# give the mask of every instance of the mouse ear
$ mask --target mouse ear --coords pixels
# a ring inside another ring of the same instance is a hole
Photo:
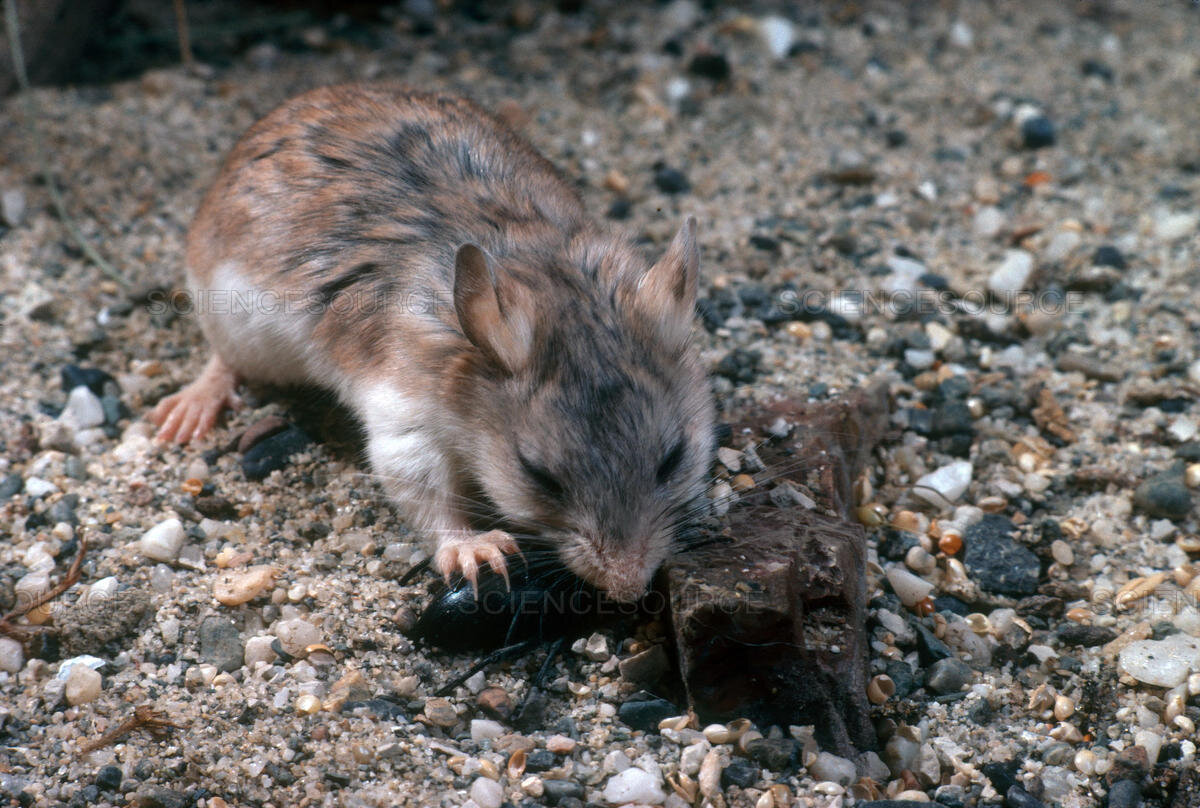
[[[455,264],[454,301],[459,322],[465,336],[493,363],[512,373],[525,365],[532,343],[531,321],[518,303],[519,290],[509,282],[510,289],[504,289],[492,269],[493,261],[483,249],[473,244],[464,244],[457,251]]]
[[[696,218],[688,216],[662,257],[640,279],[635,295],[636,304],[641,314],[658,324],[665,340],[681,344],[687,339],[693,318],[698,288],[699,254],[696,238]]]

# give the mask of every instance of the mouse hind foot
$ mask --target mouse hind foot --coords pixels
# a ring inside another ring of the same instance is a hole
[[[158,441],[184,444],[204,437],[210,432],[222,411],[227,408],[236,409],[242,405],[236,393],[238,378],[236,372],[214,353],[198,377],[179,391],[161,400],[149,414],[148,419],[159,427],[156,437]]]

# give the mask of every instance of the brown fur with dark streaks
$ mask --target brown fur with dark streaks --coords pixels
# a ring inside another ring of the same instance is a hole
[[[471,102],[383,84],[321,88],[287,102],[252,127],[237,144],[201,204],[187,239],[188,284],[214,355],[200,378],[152,412],[163,439],[192,440],[209,431],[222,407],[235,404],[238,379],[327,386],[363,420],[371,467],[407,518],[437,539],[436,565],[446,575],[459,570],[473,580],[480,562],[503,571],[514,534],[537,536],[579,575],[619,597],[635,597],[667,554],[675,528],[701,494],[710,454],[712,401],[690,338],[699,267],[693,220],[687,221],[661,260],[651,266],[625,238],[590,223],[574,190],[528,143]]]

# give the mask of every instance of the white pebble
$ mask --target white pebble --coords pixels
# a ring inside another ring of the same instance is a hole
[[[619,773],[625,771],[632,765],[627,755],[618,749],[608,753],[604,758],[602,766],[603,771],[607,773]]]
[[[1152,766],[1157,760],[1162,747],[1163,739],[1161,734],[1147,730],[1141,730],[1135,733],[1135,743],[1141,746],[1146,750],[1148,759]]]
[[[505,733],[505,727],[497,721],[485,719],[472,719],[470,723],[470,733],[472,740],[477,742],[486,739],[494,739],[499,737]]]
[[[186,537],[183,526],[177,518],[170,518],[157,524],[144,533],[139,541],[139,545],[142,555],[149,559],[166,563],[174,561],[178,556]]]
[[[1132,643],[1121,651],[1119,657],[1119,669],[1142,683],[1165,688],[1175,687],[1187,681],[1190,669],[1200,668],[1200,640],[1177,633],[1162,640],[1143,640]]]
[[[320,642],[321,636],[319,629],[311,623],[301,618],[295,618],[278,622],[275,627],[276,634],[284,651],[293,656],[302,656],[306,648],[310,645]]]
[[[1190,235],[1200,223],[1200,214],[1190,213],[1167,213],[1159,216],[1155,223],[1155,236],[1164,241],[1173,241]]]
[[[472,784],[470,791],[470,798],[481,808],[499,808],[504,800],[504,792],[502,786],[497,782],[486,777],[479,777]]]
[[[782,17],[773,15],[765,17],[759,21],[759,27],[760,33],[769,51],[774,58],[779,59],[786,57],[794,40],[794,25],[788,20]]]
[[[945,500],[954,502],[964,494],[972,480],[973,468],[969,461],[956,461],[923,476],[918,480],[913,490],[915,495],[935,505],[943,505]]]
[[[654,776],[640,768],[631,767],[610,778],[603,791],[603,797],[607,802],[617,805],[636,803],[655,805],[663,803],[667,797],[660,783]]]
[[[65,424],[77,432],[82,430],[100,426],[105,422],[104,410],[100,400],[89,388],[83,385],[79,385],[70,391],[66,404],[59,416],[59,421]]]
[[[1048,263],[1055,263],[1065,259],[1083,242],[1080,234],[1074,230],[1061,230],[1053,236],[1041,253],[1041,259]]]
[[[949,38],[950,44],[957,48],[965,50],[970,49],[974,43],[974,38],[972,29],[968,24],[961,20],[956,20],[951,25],[949,32]]]
[[[702,741],[683,748],[680,758],[680,771],[688,776],[695,777],[699,771],[702,761],[711,747],[707,741]]]
[[[271,663],[276,659],[277,655],[271,646],[276,637],[269,635],[262,635],[247,639],[244,648],[244,665],[252,670],[257,662]]]
[[[16,674],[20,672],[24,664],[23,648],[21,643],[8,637],[0,637],[0,670],[12,674]]]
[[[23,222],[26,211],[26,200],[24,192],[19,189],[6,189],[0,195],[0,217],[9,227],[17,227]]]
[[[987,284],[989,290],[999,295],[1012,295],[1024,289],[1034,269],[1034,260],[1031,254],[1023,250],[1007,250],[1004,258],[989,277]]]
[[[90,703],[100,695],[102,687],[102,675],[85,664],[77,664],[72,666],[66,679],[64,692],[67,703],[73,706]]]
[[[25,494],[36,499],[59,491],[58,486],[51,482],[35,476],[26,478],[24,488]]]
[[[821,752],[809,768],[809,773],[815,779],[834,782],[844,786],[850,785],[857,777],[856,768],[854,762],[827,752]]]
[[[892,565],[887,569],[886,574],[889,583],[903,604],[910,609],[930,595],[933,589],[933,584],[921,578],[898,565]]]

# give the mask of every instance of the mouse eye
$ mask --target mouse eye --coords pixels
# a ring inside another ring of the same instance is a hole
[[[564,493],[563,485],[544,467],[531,462],[523,455],[518,453],[518,458],[523,471],[547,496],[556,499],[560,499]]]
[[[663,459],[658,468],[656,474],[656,480],[659,485],[665,484],[671,476],[678,468],[682,460],[684,452],[684,445],[682,440],[679,440],[667,454]]]

